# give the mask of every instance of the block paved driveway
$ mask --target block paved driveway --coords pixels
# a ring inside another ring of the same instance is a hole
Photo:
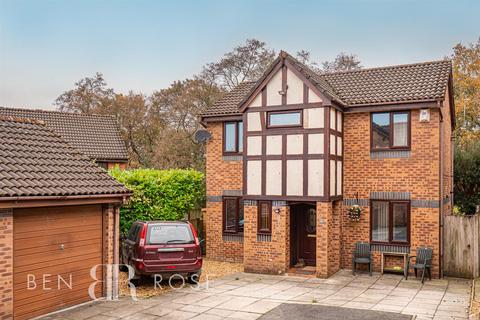
[[[256,319],[283,303],[313,304],[348,308],[384,311],[417,316],[416,319],[467,319],[471,288],[471,281],[462,279],[444,279],[428,281],[423,285],[413,277],[407,281],[399,275],[383,275],[375,274],[371,277],[367,274],[358,274],[354,277],[348,270],[343,270],[329,278],[325,279],[285,276],[277,276],[241,273],[230,275],[223,278],[209,281],[208,288],[203,283],[201,289],[187,288],[172,290],[163,295],[133,302],[130,298],[124,297],[115,302],[103,301],[90,304],[44,318],[59,320],[80,320],[87,319],[104,320],[127,319],[133,320],[172,319]],[[320,313],[317,319],[322,319]]]

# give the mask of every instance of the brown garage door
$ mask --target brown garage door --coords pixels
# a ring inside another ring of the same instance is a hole
[[[90,206],[51,207],[45,208],[14,209],[14,313],[15,319],[25,319],[44,314],[76,304],[91,300],[87,290],[93,280],[90,276],[90,269],[95,265],[102,264],[102,210],[100,205]],[[97,297],[102,295],[102,284],[98,283],[95,290]],[[97,279],[102,279],[101,265],[97,272]]]

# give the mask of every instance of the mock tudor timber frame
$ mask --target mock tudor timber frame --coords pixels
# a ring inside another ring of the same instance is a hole
[[[240,112],[242,112],[243,126],[243,199],[260,200],[318,201],[331,201],[343,199],[343,190],[337,194],[338,173],[337,166],[338,161],[342,162],[341,184],[343,189],[343,113],[343,108],[331,103],[331,99],[311,84],[310,80],[297,70],[295,66],[287,60],[288,56],[284,55],[275,62],[240,105]],[[287,195],[287,160],[303,160],[303,177],[302,196]],[[316,159],[323,159],[323,196],[308,196],[308,161]],[[281,195],[266,195],[266,160],[281,160]],[[301,110],[302,126],[268,127],[267,122],[268,112],[287,112]],[[247,195],[247,164],[249,160],[261,160],[261,195]],[[303,103],[298,104],[287,104],[287,68],[303,82]],[[282,92],[281,105],[273,105],[267,106],[267,84],[280,69],[282,73]],[[310,108],[320,108],[324,108],[324,123],[323,128],[304,128],[303,111]],[[308,154],[308,133],[321,133],[324,137],[324,147],[323,154]],[[287,138],[288,134],[301,134],[303,138],[303,152],[299,154],[287,154]],[[266,137],[271,135],[280,135],[282,140],[282,153],[278,155],[266,155]],[[247,144],[248,136],[260,136],[262,145],[261,155],[248,155]],[[249,131],[247,116],[248,112],[259,112],[261,131]],[[335,168],[334,195],[330,196],[330,160],[334,160]],[[319,96],[323,102],[309,103],[309,89]],[[249,105],[258,94],[261,94],[261,107],[248,108]],[[330,113],[332,109],[335,113],[335,125],[333,130],[330,125]],[[330,154],[330,137],[331,133],[334,137],[334,154]],[[342,139],[341,155],[337,155],[338,136]],[[341,117],[342,132],[337,131],[338,117]]]

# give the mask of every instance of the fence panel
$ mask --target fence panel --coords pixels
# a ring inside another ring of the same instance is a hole
[[[470,216],[446,216],[444,222],[444,271],[445,275],[454,277],[471,278],[478,277],[480,274],[479,234],[480,230],[480,214]]]

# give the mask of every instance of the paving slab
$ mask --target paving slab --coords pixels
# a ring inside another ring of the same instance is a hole
[[[407,280],[398,275],[381,275],[375,272],[371,278],[368,274],[359,274],[352,276],[350,271],[343,270],[327,279],[238,273],[203,284],[199,290],[188,287],[178,290],[167,292],[159,296],[133,301],[127,297],[123,297],[118,301],[100,301],[46,317],[45,320],[108,320],[113,319],[130,320],[143,319],[147,320],[160,319],[255,319],[269,313],[286,304],[293,304],[307,309],[311,306],[336,307],[357,315],[356,319],[369,319],[366,313],[358,313],[357,311],[379,312],[384,316],[398,315],[410,317],[414,315],[419,319],[467,319],[471,287],[471,281],[460,279],[425,280],[425,285],[415,278]],[[339,315],[341,311],[335,310],[331,313]]]

